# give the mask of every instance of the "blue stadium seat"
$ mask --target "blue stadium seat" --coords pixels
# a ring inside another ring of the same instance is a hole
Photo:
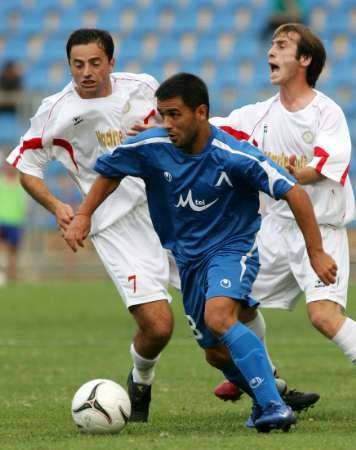
[[[143,56],[142,53],[142,40],[132,37],[122,39],[120,43],[120,49],[118,53],[118,57],[121,65],[127,62],[126,61],[134,59],[139,59]]]
[[[9,11],[14,10],[20,10],[23,5],[22,2],[23,4],[22,0],[12,0],[11,2],[9,1],[4,1],[0,2],[0,17],[4,18],[8,13]]]
[[[24,75],[25,75],[24,80],[25,87],[27,90],[40,92],[42,91],[46,92],[47,90],[44,81],[44,71],[42,67],[36,67],[32,66],[28,68]]]
[[[2,60],[12,60],[23,61],[27,57],[27,53],[28,43],[25,37],[13,36],[15,37],[8,37],[5,42],[4,47],[0,52],[0,56]]]
[[[259,61],[261,59],[266,60],[266,55],[263,51],[263,48],[259,46],[259,41],[248,37],[240,36],[235,40],[233,48],[230,57],[237,61],[240,59],[255,59],[255,61]]]
[[[66,62],[66,49],[65,49],[67,38],[62,37],[54,35],[54,36],[49,38],[45,40],[43,46],[43,50],[38,59],[38,63],[49,66],[51,64],[55,61],[61,61]]]
[[[62,89],[66,83],[70,82],[71,76],[67,64],[63,57],[57,61],[53,60],[50,65],[41,61],[28,67],[25,73],[25,86],[30,90],[43,92],[47,95],[54,93]]]
[[[58,1],[54,2],[53,0],[37,0],[37,1],[33,8],[34,9],[38,11],[45,12],[52,9],[59,9],[63,8],[63,2]],[[70,9],[73,13],[77,7],[78,1],[79,0],[74,0],[70,6]]]
[[[22,124],[15,114],[7,113],[0,113],[0,143],[5,144],[14,145],[19,139],[21,135],[23,128]]]

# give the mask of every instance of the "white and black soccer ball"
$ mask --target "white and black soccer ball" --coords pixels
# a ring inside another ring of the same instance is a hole
[[[118,433],[124,428],[131,414],[131,405],[129,397],[124,388],[117,383],[113,381],[105,379],[95,379],[86,383],[79,388],[75,394],[72,401],[72,416],[75,423],[81,431],[89,433]]]

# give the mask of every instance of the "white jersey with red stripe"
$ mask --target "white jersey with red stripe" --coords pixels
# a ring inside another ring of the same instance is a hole
[[[83,195],[87,194],[97,175],[93,168],[96,160],[101,154],[111,152],[126,138],[128,130],[135,124],[148,120],[156,114],[156,100],[154,95],[159,83],[148,74],[134,74],[121,72],[111,74],[112,92],[111,96],[89,99],[84,99],[79,96],[72,81],[60,92],[44,99],[41,105],[31,121],[31,125],[19,144],[10,154],[7,161],[22,172],[42,178],[45,166],[50,160],[60,161],[66,168],[79,187]],[[106,199],[93,216],[91,234],[104,230],[113,223],[124,216],[137,206],[146,202],[145,185],[139,178],[126,177],[115,192]]]
[[[311,198],[317,218],[319,224],[327,224],[339,227],[344,225],[354,218],[355,201],[352,188],[348,174],[351,155],[351,142],[348,128],[345,117],[340,107],[331,99],[319,91],[315,91],[315,98],[303,109],[296,112],[291,112],[284,108],[280,100],[279,94],[263,102],[245,106],[232,112],[229,116],[224,118],[218,117],[210,119],[213,124],[221,127],[239,139],[248,140],[258,147],[283,167],[291,155],[296,155],[296,163],[298,167],[311,166],[326,178],[314,184],[303,186]],[[294,218],[286,202],[282,200],[276,201],[266,197],[266,212],[281,218]]]

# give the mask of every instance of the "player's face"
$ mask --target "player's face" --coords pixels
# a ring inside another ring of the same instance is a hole
[[[175,146],[183,149],[190,153],[194,150],[196,141],[201,130],[201,124],[207,120],[207,112],[204,104],[200,106],[195,110],[192,110],[189,106],[185,105],[181,97],[174,97],[163,101],[158,100],[158,110],[162,117],[163,121],[162,126],[167,129],[168,135],[170,139]]]
[[[70,70],[77,87],[77,91],[82,98],[94,98],[103,97],[111,94],[111,88],[110,73],[112,72],[114,65],[114,58],[110,61],[102,48],[97,43],[93,42],[88,44],[80,45],[76,45],[72,47],[70,55]]]
[[[273,85],[283,85],[301,75],[305,77],[305,73],[301,61],[296,59],[297,51],[297,45],[299,38],[298,32],[289,32],[287,33],[280,33],[273,39],[271,48],[268,53],[268,61],[270,68],[270,80]]]

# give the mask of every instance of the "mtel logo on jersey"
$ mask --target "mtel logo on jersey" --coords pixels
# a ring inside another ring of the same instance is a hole
[[[190,189],[185,200],[182,195],[181,193],[179,199],[179,200],[175,207],[181,207],[185,208],[188,204],[192,210],[198,212],[204,211],[205,210],[212,206],[212,205],[218,201],[218,198],[207,204],[205,204],[205,200],[193,200],[191,191]]]

